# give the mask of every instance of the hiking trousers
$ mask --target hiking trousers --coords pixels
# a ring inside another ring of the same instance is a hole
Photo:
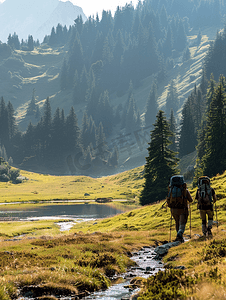
[[[203,210],[200,209],[200,216],[202,220],[202,230],[204,235],[206,234],[207,230],[207,228],[211,230],[212,229],[213,221],[214,212],[213,209]],[[206,216],[208,216],[208,226],[207,223]]]
[[[181,208],[183,209],[177,208],[171,208],[171,212],[174,219],[175,220],[175,224],[177,233],[181,233],[183,235],[188,218],[189,213],[188,212],[188,208]]]

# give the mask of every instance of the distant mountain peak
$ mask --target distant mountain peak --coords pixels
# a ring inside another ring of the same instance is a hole
[[[0,3],[0,25],[1,29],[0,34],[0,39],[2,42],[6,42],[8,37],[11,32],[12,35],[15,31],[18,35],[20,40],[22,39],[27,39],[29,35],[33,35],[33,38],[42,41],[45,35],[49,35],[52,27],[57,25],[59,23],[63,26],[73,25],[75,20],[78,15],[82,15],[84,21],[87,19],[81,8],[75,5],[70,1],[65,2],[58,0],[11,0],[6,0],[2,3]]]

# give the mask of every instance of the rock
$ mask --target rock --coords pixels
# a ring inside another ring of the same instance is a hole
[[[84,196],[90,196],[90,194],[86,193],[85,192]]]
[[[178,241],[174,242],[172,242],[156,247],[155,251],[154,249],[155,254],[156,252],[158,256],[162,257],[168,253],[168,250],[172,247],[177,246],[181,243]],[[154,259],[156,259],[155,257]]]
[[[130,296],[128,295],[127,295],[123,297],[122,296],[121,300],[130,300]]]
[[[184,266],[177,266],[175,267],[174,268],[174,269],[178,269],[185,270],[187,268]]]

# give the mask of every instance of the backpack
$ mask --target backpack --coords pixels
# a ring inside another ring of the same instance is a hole
[[[210,181],[209,177],[205,176],[203,176],[198,179],[198,189],[200,196],[198,200],[200,206],[201,205],[208,206],[212,204],[213,203],[212,198],[212,190],[210,185]]]
[[[167,199],[167,203],[168,207],[173,208],[185,208],[187,203],[186,198],[186,184],[182,175],[176,175],[171,177],[169,187],[168,186],[169,191]]]

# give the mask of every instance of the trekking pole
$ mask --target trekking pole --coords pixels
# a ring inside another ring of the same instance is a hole
[[[170,235],[169,242],[171,242],[171,234],[172,220],[172,212],[171,212],[170,225]]]
[[[217,206],[215,201],[215,207],[216,215],[217,229],[218,231],[218,223],[217,210]]]
[[[163,209],[164,208],[166,203],[168,202],[166,201],[162,204],[161,209]]]
[[[189,203],[190,216],[190,239],[191,237],[191,205]]]

